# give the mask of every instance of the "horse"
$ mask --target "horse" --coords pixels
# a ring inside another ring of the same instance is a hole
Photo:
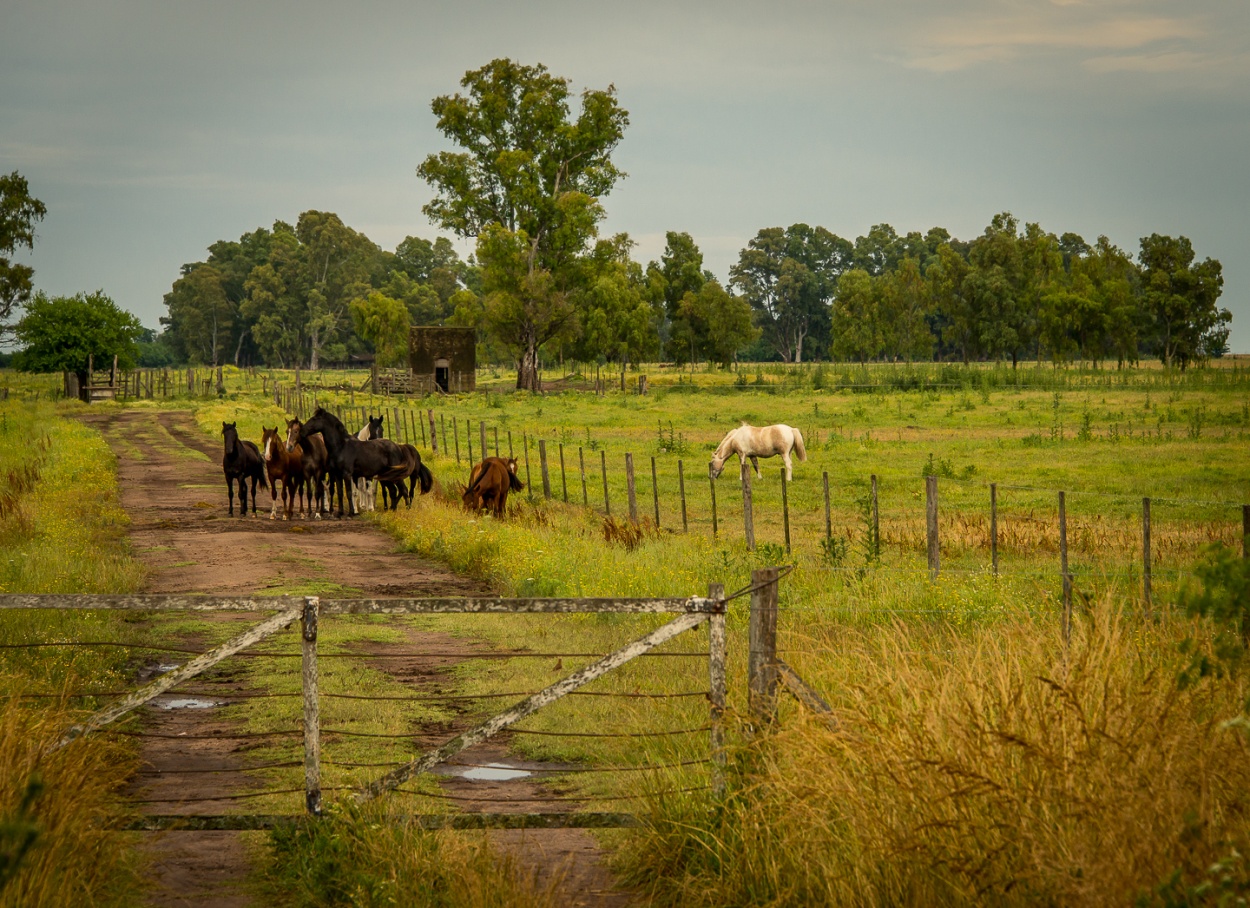
[[[339,495],[338,517],[343,517],[343,505],[346,489],[350,489],[357,477],[373,478],[400,465],[403,461],[397,445],[385,439],[363,442],[349,434],[339,419],[324,408],[318,407],[308,422],[301,427],[299,437],[301,443],[310,436],[319,432],[324,438],[333,484]],[[348,516],[355,516],[356,511],[353,499],[347,502]]]
[[[309,510],[313,510],[311,502],[315,501],[314,519],[320,519],[325,508],[325,479],[329,457],[321,434],[313,434],[300,443],[301,422],[297,417],[286,421],[287,429],[286,449],[288,453],[300,451],[302,468],[307,486],[307,494],[310,501]]]
[[[517,462],[515,458],[487,457],[472,468],[469,483],[462,496],[462,502],[467,509],[475,511],[490,507],[497,518],[501,519],[504,515],[509,491],[521,491],[525,487],[517,475]]]
[[[786,425],[780,424],[759,428],[744,424],[726,435],[713,454],[710,469],[711,478],[716,480],[722,472],[725,461],[733,454],[738,454],[743,470],[749,457],[758,477],[762,478],[757,458],[781,455],[784,461],[787,481],[792,479],[791,451],[796,451],[800,461],[807,461],[803,439],[799,430]]]
[[[363,478],[358,478],[353,487],[357,512],[370,511],[374,510],[375,502],[374,481]],[[366,423],[356,435],[357,440],[368,441],[384,437],[383,430],[384,416],[374,417],[370,415]],[[384,508],[386,502],[384,490]]]
[[[419,482],[422,495],[427,494],[433,487],[433,475],[423,463],[415,446],[406,443],[397,445],[404,464],[376,477],[383,490],[383,506],[391,510],[397,509],[399,497],[403,497],[407,507],[411,507],[416,488]],[[375,441],[383,439],[384,416],[370,416],[366,425],[357,436],[363,440]],[[366,500],[372,507],[372,496],[366,491]]]
[[[238,438],[237,423],[223,423],[224,452],[222,465],[227,484],[229,508],[229,516],[233,516],[234,480],[238,479],[239,489],[238,494],[241,507],[240,516],[246,516],[247,508],[247,495],[246,480],[251,479],[252,512],[254,517],[256,512],[256,490],[257,482],[265,482],[264,468],[260,453],[255,443],[248,441],[242,441]]]
[[[305,490],[307,483],[303,468],[303,450],[297,443],[292,450],[282,443],[277,427],[263,429],[261,449],[272,497],[271,520],[276,518],[279,505],[278,492],[278,482],[282,483],[282,499],[284,506],[283,520],[290,520],[293,515],[294,504],[297,490],[299,495],[301,516],[305,516]],[[312,496],[308,496],[310,509]]]

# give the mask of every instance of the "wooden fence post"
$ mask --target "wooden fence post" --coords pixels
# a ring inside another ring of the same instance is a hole
[[[392,407],[392,413],[394,418],[393,422],[395,435],[394,439],[398,444],[401,440],[401,434],[406,428],[401,420],[398,407]],[[408,441],[405,437],[402,441]]]
[[[562,488],[562,495],[564,503],[568,504],[568,497],[565,462],[563,444],[559,442],[558,447],[561,474]]]
[[[583,503],[584,507],[588,508],[588,494],[585,465],[584,460],[584,449],[580,445],[578,449],[579,457],[579,466],[581,485],[583,493]]]
[[[877,477],[874,473],[871,477],[872,541],[871,542],[872,554],[874,559],[880,559],[879,507],[878,504],[878,481]]]
[[[828,471],[823,472],[823,491],[824,497],[825,519],[826,539],[830,539],[832,534],[831,529],[831,515]]]
[[[530,472],[530,465],[528,457],[528,437],[527,433],[523,432],[523,451],[526,474],[526,487],[528,497],[532,500],[534,496]]]
[[[429,425],[430,437],[430,444],[433,455],[437,455],[439,451],[438,437],[436,431],[433,410],[427,408],[427,413]]]
[[[498,427],[497,425],[493,426],[494,453],[496,457],[500,456],[499,436]]]
[[[709,461],[709,472],[710,494],[712,522],[713,537],[717,539],[718,533],[717,506],[715,487],[716,489],[715,480],[711,474],[711,464]]]
[[[1151,580],[1151,501],[1150,497],[1143,497],[1143,532],[1142,536],[1143,554],[1143,596],[1145,617],[1148,621],[1151,616],[1152,597]]]
[[[458,430],[457,418],[453,415],[452,422],[453,436],[456,460],[457,464],[461,463],[460,452]]]
[[[601,449],[601,472],[603,487],[605,516],[611,516],[608,483],[606,464],[606,452]]]
[[[750,467],[743,462],[740,466],[740,472],[743,506],[744,531],[748,551],[755,551],[755,541],[753,521],[753,505]]]
[[[625,457],[627,489],[627,494],[630,522],[636,524],[638,520],[635,479],[632,453],[626,453]]]
[[[1067,534],[1066,527],[1066,508],[1065,493],[1061,490],[1058,494],[1059,510],[1060,552],[1063,595],[1063,637],[1065,650],[1070,642],[1072,610],[1071,589],[1071,578],[1068,568]]]
[[[546,500],[550,500],[551,496],[550,482],[545,443],[545,439],[540,439],[538,443],[539,449],[540,465],[544,497]]]
[[[683,462],[680,458],[678,462],[679,470],[679,491],[681,507],[683,530],[684,533],[688,532],[688,526],[686,500],[684,485],[684,467]]]
[[[1243,558],[1250,558],[1250,504],[1243,504],[1242,508],[1243,520]]]
[[[754,721],[761,725],[771,724],[776,715],[778,678],[776,650],[779,569],[774,567],[753,570],[751,574],[752,590],[750,604],[749,628],[748,681],[749,711]]]
[[[507,433],[508,437],[508,442],[509,456],[510,458],[514,457],[513,445],[511,429]]]
[[[929,474],[926,478],[926,504],[928,565],[931,581],[936,581],[939,575],[940,567],[940,549],[938,531],[938,497],[937,476]]]
[[[991,511],[990,520],[990,539],[992,570],[993,575],[998,576],[998,548],[996,483],[990,483],[990,507]]]
[[[487,456],[487,447],[486,430],[484,422],[480,420],[479,423],[480,447],[481,457],[483,461]]]
[[[447,444],[446,421],[445,412],[440,415],[440,421],[442,448],[445,457],[451,453]]]
[[[709,660],[711,719],[710,739],[713,770],[712,789],[717,796],[724,795],[725,787],[726,754],[724,747],[724,729],[723,718],[727,700],[726,668],[727,650],[726,617],[723,610],[709,617]],[[708,598],[721,602],[723,609],[724,585],[719,583],[708,583]]]
[[[653,494],[654,516],[656,528],[660,527],[660,516],[658,494],[658,486],[656,462],[655,456],[651,456],[651,467]]]
[[[466,417],[466,440],[468,459],[468,463],[471,469],[475,462],[473,455],[471,424],[471,420]]]
[[[783,511],[783,518],[785,549],[788,555],[791,551],[790,525],[788,507],[788,487],[784,467],[780,468]]]
[[[306,809],[310,815],[319,816],[322,812],[320,770],[319,705],[317,649],[319,596],[306,596],[302,616],[302,686],[303,692],[304,754]]]

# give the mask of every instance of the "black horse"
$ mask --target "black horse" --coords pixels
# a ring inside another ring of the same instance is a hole
[[[345,491],[351,489],[356,478],[375,478],[404,464],[402,454],[394,443],[386,440],[362,441],[350,434],[338,418],[320,406],[301,428],[299,437],[301,442],[318,432],[322,435],[328,455],[331,480],[339,495],[338,516],[343,517],[343,499]],[[348,516],[356,516],[354,501],[348,497]]]
[[[256,514],[256,490],[258,481],[264,484],[266,480],[264,463],[256,444],[250,441],[242,441],[238,438],[237,423],[223,423],[222,434],[224,438],[224,454],[222,463],[228,489],[229,515],[233,517],[234,481],[238,480],[239,489],[238,493],[241,507],[240,516],[245,516],[247,512],[247,496],[246,480],[251,478],[252,514]]]
[[[389,510],[395,510],[401,497],[405,500],[407,507],[411,507],[416,488],[419,482],[422,496],[432,490],[433,477],[428,467],[423,464],[419,453],[413,444],[398,444],[402,464],[376,478],[382,487],[384,509],[388,508],[389,495]],[[362,434],[367,430],[368,441],[384,440],[384,416],[374,417],[370,416],[368,424]]]

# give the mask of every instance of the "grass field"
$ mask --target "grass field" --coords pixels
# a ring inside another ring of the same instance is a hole
[[[649,822],[638,832],[611,834],[621,871],[659,905],[958,904],[1192,904],[1248,886],[1246,682],[1236,662],[1223,662],[1191,684],[1193,654],[1227,652],[1220,627],[1183,617],[1174,602],[1209,544],[1241,545],[1241,505],[1250,499],[1250,375],[1235,363],[1201,372],[925,367],[744,367],[737,373],[648,368],[649,395],[560,390],[538,396],[509,393],[509,376],[481,373],[479,394],[384,400],[324,386],[359,387],[364,376],[302,376],[306,401],[385,412],[394,438],[396,408],[441,489],[375,521],[405,547],[487,580],[504,595],[701,595],[710,581],[741,588],[755,566],[794,564],[781,586],[780,651],[835,706],[836,729],[787,702],[772,733],[731,736],[732,783],[724,800],[708,792],[707,733],[603,738],[559,736],[586,728],[624,734],[697,730],[707,723],[705,662],[691,656],[641,659],[588,689],[594,694],[654,694],[662,698],[573,697],[526,722],[511,746],[527,757],[573,761],[600,771],[565,775],[557,785],[595,808],[641,810]],[[439,617],[409,624],[529,653],[607,652],[653,627],[656,619],[609,617]],[[806,436],[808,457],[787,487],[791,546],[785,547],[779,462],[763,461],[765,477],[753,483],[756,550],[744,544],[741,490],[732,466],[716,484],[718,532],[713,536],[707,461],[720,436],[740,422],[796,424]],[[505,454],[510,440],[530,484],[503,521],[464,513],[456,497],[483,424]],[[260,390],[261,378],[228,372],[226,399],[180,399],[211,438],[230,420],[250,439],[284,414]],[[554,655],[471,661],[456,672],[459,692],[474,696],[538,689],[581,663]],[[407,704],[364,709],[328,700],[325,722],[387,733],[438,707]],[[1070,650],[1059,637],[1058,491],[1065,491],[1078,620]],[[925,558],[924,474],[939,476],[943,573],[932,583]],[[643,528],[627,546],[603,513],[604,462],[612,517],[627,516],[625,454],[633,454]],[[327,621],[326,651],[348,651],[361,639],[399,639],[402,624]],[[730,610],[730,690],[734,716],[745,710],[745,603]],[[1152,498],[1154,621],[1142,621],[1141,499]],[[327,690],[393,692],[400,688],[379,673],[344,667],[326,671]],[[243,717],[257,728],[296,722],[296,703],[277,699]],[[410,745],[341,748],[337,762],[408,758]],[[424,784],[392,802],[395,810],[451,810]],[[989,483],[997,484],[1000,574],[990,572]],[[881,550],[871,549],[868,493],[877,476]],[[328,766],[328,788],[360,783],[368,771]],[[257,669],[249,683],[279,692],[297,682]],[[669,651],[706,650],[705,630],[670,643]],[[552,499],[543,497],[537,442],[546,446]],[[379,853],[366,823],[352,854]],[[829,476],[832,541],[826,538],[822,479]],[[431,409],[441,437],[437,456],[424,438]],[[656,463],[659,527],[654,524],[650,458]],[[682,525],[678,461],[685,485],[686,525]],[[483,700],[472,709],[484,716],[500,701]]]

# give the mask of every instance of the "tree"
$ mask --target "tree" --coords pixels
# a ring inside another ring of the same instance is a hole
[[[190,267],[189,271],[175,283],[164,299],[170,315],[161,319],[179,339],[190,361],[208,364],[214,367],[221,363],[223,352],[231,337],[238,307],[227,297],[220,271],[212,265],[200,263]]]
[[[478,240],[478,259],[482,266],[484,295],[481,320],[490,334],[516,354],[521,362],[518,378],[518,388],[539,391],[537,353],[544,343],[554,338],[572,336],[577,325],[577,314],[566,292],[557,287],[550,270],[532,267],[531,243],[524,231],[513,232],[497,225],[487,227]]]
[[[919,260],[909,255],[902,260],[896,270],[875,279],[880,285],[880,318],[885,350],[894,356],[903,358],[910,363],[916,360],[926,360],[931,357],[934,339],[927,322],[930,305],[929,289],[922,277]]]
[[[844,273],[839,279],[833,304],[833,321],[834,325],[832,351],[835,357],[864,363],[880,354],[882,349],[881,322],[878,299],[871,275],[865,269],[853,268]]]
[[[710,277],[703,269],[703,256],[690,234],[685,232],[667,231],[665,250],[659,261],[649,263],[647,275],[656,302],[662,305],[668,325],[660,328],[666,345],[665,355],[670,359],[679,363],[694,359],[695,332],[691,324],[678,312],[687,294],[699,292]]]
[[[486,269],[486,256],[492,256],[498,272],[491,278],[483,274],[484,286],[494,280],[499,305],[485,307],[491,330],[520,350],[517,388],[537,390],[538,339],[562,331],[569,319],[562,317],[533,322],[526,315],[561,311],[569,288],[570,270],[594,236],[604,213],[598,200],[609,193],[622,174],[610,159],[628,124],[628,113],[617,104],[614,88],[583,91],[577,118],[571,118],[569,81],[550,75],[543,65],[529,66],[498,58],[482,68],[467,73],[460,83],[468,95],[437,96],[431,105],[441,131],[465,151],[431,154],[416,170],[435,189],[436,197],[422,211],[439,225],[465,238],[479,238],[478,259]],[[523,237],[525,245],[519,263],[512,251]],[[513,235],[510,240],[499,235],[499,228]],[[524,265],[524,275],[515,272],[517,264]],[[507,275],[497,269],[507,261]],[[493,323],[495,313],[505,321]]]
[[[979,337],[974,310],[966,281],[970,271],[970,264],[950,243],[940,243],[926,272],[931,303],[938,325],[939,339],[947,349],[958,351],[964,364],[968,364],[971,358],[979,354]]]
[[[98,363],[112,363],[112,356],[117,355],[119,368],[134,368],[138,359],[137,341],[144,329],[135,316],[121,309],[101,291],[89,294],[51,298],[40,291],[27,305],[25,313],[15,327],[15,336],[25,346],[15,358],[15,366],[22,370],[36,372],[74,371],[84,378],[90,356]]]
[[[365,297],[352,300],[348,305],[356,332],[374,346],[380,365],[391,366],[403,364],[407,358],[410,321],[408,311],[404,304],[377,291],[372,291]]]
[[[1153,234],[1141,240],[1140,260],[1142,268],[1143,306],[1152,328],[1152,341],[1161,360],[1168,368],[1178,363],[1183,370],[1191,361],[1204,359],[1214,351],[1221,350],[1226,342],[1231,314],[1227,309],[1217,309],[1216,303],[1222,291],[1222,267],[1219,261],[1208,258],[1198,265],[1193,264],[1195,255],[1190,239]]]
[[[46,215],[46,208],[42,202],[30,195],[27,181],[16,170],[6,176],[0,174],[0,340],[13,328],[7,323],[15,307],[23,306],[30,298],[33,287],[33,269],[26,265],[13,263],[9,257],[21,246],[32,250],[35,236],[34,224]]]
[[[725,290],[717,280],[706,280],[697,291],[687,291],[678,308],[678,317],[688,333],[692,361],[701,355],[724,367],[728,367],[740,349],[754,342],[760,336],[760,330],[752,324],[752,310],[746,300]]]
[[[628,362],[636,362],[659,351],[658,321],[661,314],[643,292],[646,282],[640,266],[629,257],[634,242],[624,233],[598,241],[592,254],[584,259],[580,287],[573,298],[578,309],[582,334],[577,353],[587,360],[603,358],[621,363],[622,370]]]
[[[969,250],[969,261],[973,269],[965,279],[964,293],[968,298],[978,339],[984,352],[997,358],[1010,355],[1014,369],[1021,353],[1030,346],[1035,336],[1037,306],[1035,300],[1031,306],[1026,289],[1026,277],[1021,238],[1017,236],[1018,222],[1008,211],[995,216],[982,236],[973,241]]]
[[[802,362],[805,341],[812,335],[820,346],[827,344],[829,335],[829,302],[834,293],[838,278],[849,264],[853,251],[849,242],[820,227],[812,228],[805,224],[795,224],[788,228],[766,228],[760,231],[740,254],[739,262],[731,268],[731,284],[740,289],[754,311],[764,338],[786,362]]]

